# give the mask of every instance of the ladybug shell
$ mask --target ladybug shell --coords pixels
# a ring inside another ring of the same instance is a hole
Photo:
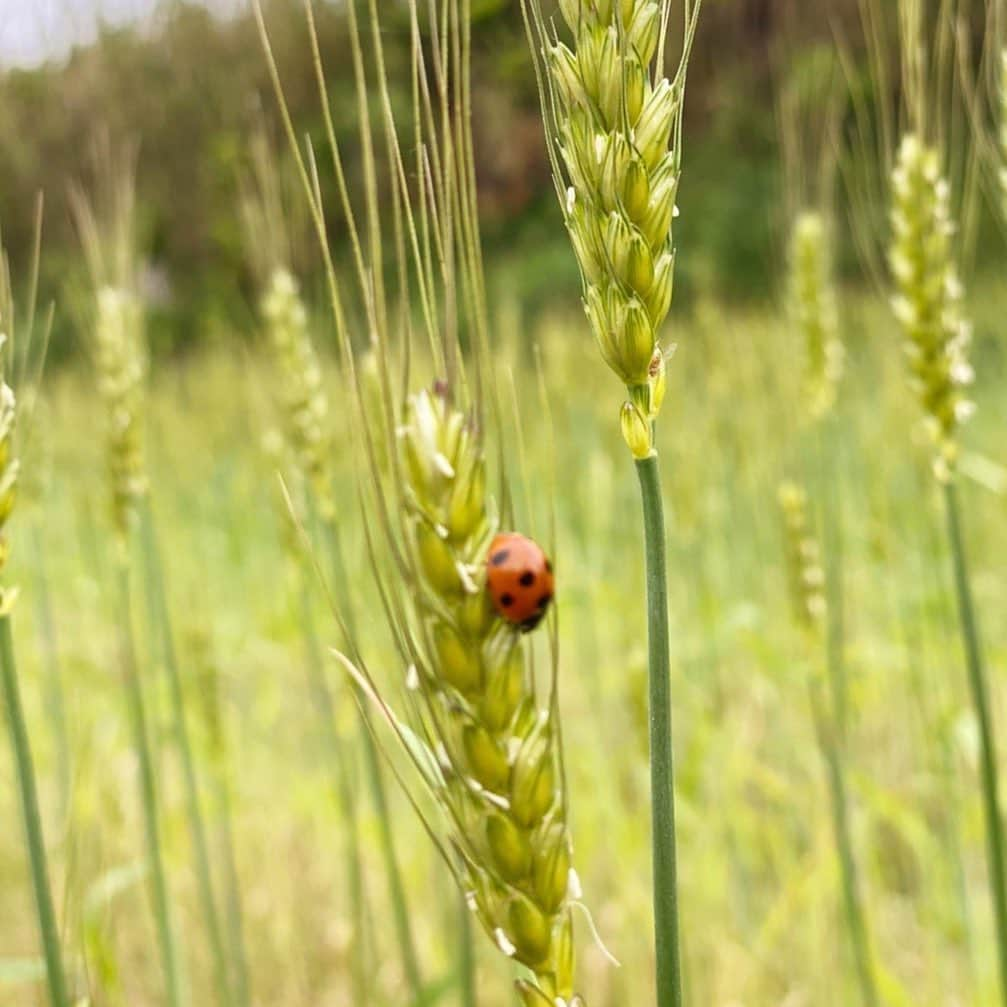
[[[515,533],[500,533],[492,540],[487,559],[487,587],[495,610],[502,618],[526,632],[534,629],[543,618],[554,596],[554,579],[552,565],[539,545],[525,536]]]

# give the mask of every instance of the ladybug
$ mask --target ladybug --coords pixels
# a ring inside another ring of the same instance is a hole
[[[535,629],[541,621],[554,597],[554,579],[552,565],[539,545],[530,539],[518,533],[502,533],[495,536],[490,546],[487,559],[487,586],[495,610],[504,619],[526,633]]]

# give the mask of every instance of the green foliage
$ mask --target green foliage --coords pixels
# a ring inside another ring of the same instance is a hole
[[[105,28],[95,43],[75,50],[65,62],[9,71],[0,78],[0,125],[9,141],[0,146],[0,217],[9,223],[6,238],[16,263],[29,255],[31,232],[22,209],[42,189],[49,205],[42,299],[62,294],[78,271],[66,205],[68,182],[81,179],[96,128],[121,141],[138,141],[142,237],[154,271],[148,279],[156,294],[150,337],[155,350],[188,345],[206,338],[205,318],[211,313],[245,329],[254,290],[243,253],[237,177],[248,165],[250,136],[263,125],[275,141],[279,135],[250,13],[222,22],[193,0],[165,4],[151,30]],[[773,107],[765,38],[794,19],[784,6],[778,10],[759,0],[712,0],[698,44],[686,114],[692,152],[682,187],[695,211],[680,222],[683,263],[679,291],[687,301],[698,261],[706,279],[731,296],[764,296],[773,247],[769,202],[775,181]],[[546,246],[563,244],[548,207],[550,186],[531,67],[517,2],[479,0],[473,7],[474,114],[482,215],[489,254],[550,258]],[[324,133],[313,98],[314,84],[299,2],[272,0],[266,6],[295,121],[317,143]],[[348,94],[352,78],[340,5],[318,3],[316,17],[331,95]],[[394,106],[407,110],[408,31],[390,15],[384,37]],[[551,290],[555,300],[576,291],[576,277],[562,269],[557,283],[530,269],[519,279],[533,301]],[[335,100],[337,138],[355,150],[356,103]],[[68,314],[57,316],[53,353],[58,357],[77,350]],[[826,17],[801,17],[804,35],[830,36]],[[321,163],[323,193],[333,196],[331,166]],[[855,0],[830,5],[830,18],[854,10]],[[332,227],[339,230],[338,199],[327,198]],[[718,50],[733,53],[729,68],[715,58]],[[360,177],[350,172],[350,189],[359,192]]]

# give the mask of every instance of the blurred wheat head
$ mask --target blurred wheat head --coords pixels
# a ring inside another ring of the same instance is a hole
[[[972,331],[962,307],[963,289],[957,271],[952,246],[955,229],[950,211],[948,182],[942,177],[939,152],[911,132],[903,138],[892,180],[892,211],[893,239],[889,257],[896,288],[892,306],[901,328],[913,387],[917,393],[938,451],[934,469],[940,479],[949,479],[957,456],[957,430],[974,409],[964,391],[975,378],[967,354]]]
[[[331,127],[326,138],[352,248],[351,283],[332,261],[314,150],[299,145],[261,15],[259,21],[281,108],[321,249],[354,428],[360,500],[372,568],[387,629],[402,671],[391,675],[373,669],[347,626],[353,621],[335,605],[348,645],[339,656],[362,697],[380,710],[395,745],[387,753],[407,795],[478,920],[498,949],[523,968],[516,987],[525,1005],[575,1003],[572,906],[579,896],[568,823],[559,716],[555,630],[539,647],[494,613],[485,588],[487,551],[493,535],[502,525],[516,526],[503,445],[503,411],[489,348],[469,114],[469,0],[429,3],[416,0],[391,13],[369,0],[362,32],[356,3],[346,9],[360,109],[359,148],[365,180],[364,207],[352,204],[345,184],[343,154]],[[382,47],[382,17],[405,19],[412,41],[412,117],[404,126],[396,121],[388,94]],[[306,6],[323,114],[332,123],[310,4]],[[399,137],[407,135],[416,159],[410,179]],[[379,195],[378,158],[387,163],[391,189]],[[545,650],[547,674],[536,674],[535,653]],[[391,248],[393,268],[385,274],[384,243]],[[367,342],[366,361],[358,362],[359,341]]]
[[[851,177],[854,238],[873,278],[888,294],[901,335],[909,377],[934,446],[933,472],[943,482],[952,477],[959,452],[959,431],[974,409],[966,391],[974,376],[968,358],[971,328],[965,315],[962,267],[973,257],[981,202],[980,172],[984,146],[979,140],[978,110],[973,81],[967,74],[975,56],[969,49],[969,0],[944,0],[939,18],[931,15],[922,0],[901,0],[889,8],[865,3],[864,18],[876,100],[872,108],[855,101],[855,125]],[[871,206],[887,205],[886,227],[871,223]]]
[[[332,495],[332,461],[333,441],[329,402],[320,360],[312,337],[310,320],[297,277],[297,253],[311,238],[306,232],[300,191],[284,171],[263,130],[254,137],[251,147],[251,170],[241,178],[241,206],[245,235],[245,248],[259,291],[261,321],[276,368],[276,379],[271,389],[280,417],[282,443],[276,459],[288,458],[293,464],[281,465],[282,472],[310,489],[324,521],[334,518],[335,504]]]
[[[34,251],[30,274],[29,292],[23,321],[16,307],[9,259],[0,233],[0,579],[4,574],[9,555],[6,527],[15,506],[21,477],[21,461],[45,354],[51,315],[42,330],[43,339],[35,339],[36,321],[35,307],[39,265],[42,203],[40,199],[37,206]],[[0,582],[0,615],[8,615],[16,599],[17,591]]]
[[[808,414],[814,419],[820,419],[832,409],[843,373],[845,353],[839,334],[839,315],[834,287],[831,253],[831,232],[825,219],[818,211],[806,210],[799,215],[794,224],[790,247],[791,307],[794,326],[801,337],[804,355],[804,392]]]
[[[967,355],[972,329],[964,315],[963,289],[957,261],[959,234],[951,207],[952,187],[946,173],[948,126],[941,119],[933,90],[946,62],[956,59],[957,36],[929,45],[925,9],[920,0],[899,0],[899,20],[903,84],[906,93],[907,119],[891,175],[891,214],[892,236],[888,257],[895,289],[891,304],[901,329],[912,386],[918,397],[936,449],[934,469],[939,480],[951,479],[958,452],[957,431],[974,409],[965,392],[975,377]]]
[[[819,636],[824,630],[827,607],[821,550],[809,520],[807,492],[799,484],[787,481],[778,488],[778,500],[783,517],[787,575],[793,614],[796,622],[804,632],[812,636]]]
[[[145,313],[140,289],[136,228],[135,151],[128,148],[115,152],[106,140],[95,147],[93,190],[78,184],[71,189],[71,205],[88,269],[91,290],[79,307],[86,345],[97,379],[97,388],[104,410],[107,474],[114,528],[121,542],[125,540],[138,503],[147,493],[143,411],[148,364],[145,331]]]
[[[554,26],[547,22],[538,0],[523,0],[531,47],[540,52],[539,87],[555,184],[583,280],[584,306],[602,357],[630,391],[622,413],[622,431],[635,458],[646,458],[653,450],[652,427],[664,401],[666,356],[659,336],[672,302],[675,253],[672,230],[682,166],[682,114],[688,62],[701,4],[685,0],[681,56],[672,79],[665,75],[665,55],[672,0],[565,0],[559,6],[573,38],[572,48],[560,39]]]
[[[841,126],[846,108],[846,94],[839,61],[831,47],[810,47],[789,37],[786,21],[776,61],[786,71],[777,88],[777,116],[781,156],[782,203],[787,244],[787,277],[786,304],[791,327],[800,344],[802,360],[803,414],[813,422],[823,419],[834,407],[844,370],[845,352],[842,342],[832,249],[835,243],[834,206]]]

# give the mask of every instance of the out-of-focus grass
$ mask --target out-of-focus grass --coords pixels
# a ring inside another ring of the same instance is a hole
[[[797,470],[814,480],[814,451],[795,426],[800,377],[797,347],[773,313],[733,314],[703,304],[680,329],[661,434],[669,516],[682,917],[690,1002],[696,1005],[849,1005],[855,995],[822,775],[807,712],[803,668],[789,618],[775,492],[781,477]],[[297,575],[290,565],[274,476],[259,441],[269,424],[266,359],[225,345],[156,369],[151,396],[151,473],[188,702],[209,809],[214,764],[200,711],[207,683],[218,683],[227,732],[226,775],[233,789],[233,829],[255,1001],[275,1007],[345,1003],[350,943],[340,827],[305,677]],[[857,299],[843,307],[850,372],[841,394],[838,456],[851,708],[849,764],[853,821],[884,1002],[910,1005],[988,1004],[995,990],[976,758],[936,491],[908,393],[893,325],[884,306]],[[647,1002],[650,981],[645,642],[638,502],[614,415],[603,411],[607,381],[580,315],[529,318],[507,303],[496,313],[500,367],[514,373],[530,485],[513,486],[528,530],[547,540],[550,487],[555,486],[563,702],[573,822],[586,903],[622,969],[613,969],[581,926],[583,989],[592,1007]],[[87,950],[96,1004],[154,1004],[159,980],[140,867],[133,761],[117,689],[112,599],[106,597],[107,542],[100,418],[87,378],[69,371],[49,382],[47,428],[53,475],[45,500],[28,500],[12,556],[23,595],[16,628],[70,963]],[[966,434],[965,480],[977,598],[1003,725],[1007,660],[1007,453],[1007,339],[1002,326],[1007,288],[987,283],[974,295],[978,414]],[[150,671],[168,864],[195,1003],[211,1003],[212,975],[198,904],[163,672]],[[455,906],[447,878],[401,795],[393,794],[397,832],[427,976],[451,969]],[[31,978],[35,939],[19,831],[0,828],[0,1005],[41,1002]],[[31,601],[39,585],[29,535],[34,520],[42,533],[70,730],[73,778],[69,815],[59,817],[58,740],[46,711],[43,631]],[[343,428],[338,462],[347,560],[372,666],[400,676],[380,631],[351,474],[350,430]],[[359,787],[376,967],[374,1004],[403,1003],[373,813]],[[504,964],[481,952],[480,1002],[489,1007],[511,1003]],[[530,344],[539,346],[556,434],[551,454]],[[355,752],[352,702],[333,664],[343,735]],[[12,788],[0,785],[0,822],[15,821]],[[318,620],[337,638],[318,591]],[[2,751],[0,782],[13,770]]]

